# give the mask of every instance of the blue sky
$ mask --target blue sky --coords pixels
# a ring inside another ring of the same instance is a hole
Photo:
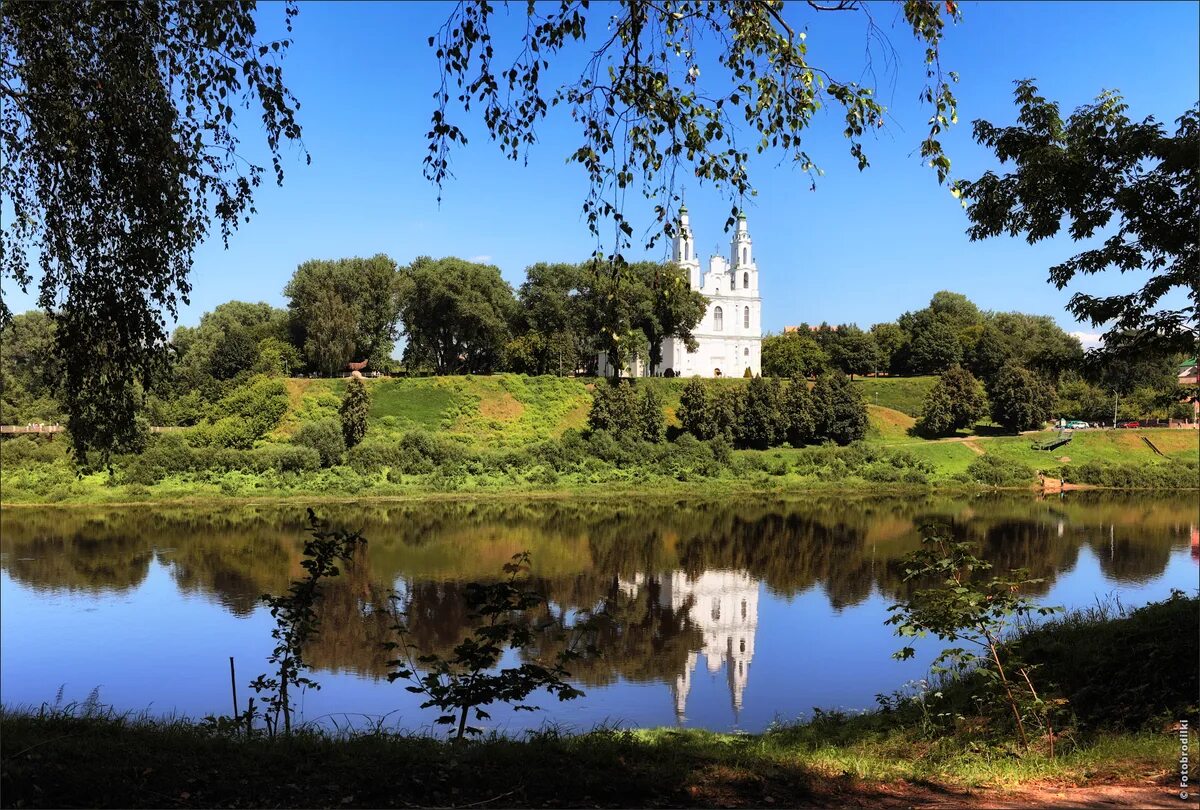
[[[216,238],[195,254],[192,303],[180,312],[184,324],[229,298],[284,304],[281,290],[296,266],[306,259],[387,253],[403,264],[419,255],[487,257],[515,287],[535,261],[580,260],[595,246],[579,213],[586,186],[582,171],[564,160],[580,143],[577,128],[565,115],[552,113],[526,166],[506,161],[475,125],[469,146],[454,155],[455,179],[447,185],[441,206],[421,171],[437,68],[427,41],[450,9],[442,3],[302,4],[284,76],[302,104],[300,115],[311,167],[289,150],[284,187],[264,186],[257,195],[257,215],[234,236],[227,251]],[[773,157],[754,160],[752,171],[758,194],[747,210],[762,280],[765,325],[772,331],[802,321],[856,322],[865,326],[923,306],[939,288],[963,292],[983,308],[1052,314],[1066,329],[1078,329],[1064,307],[1071,294],[1046,284],[1047,267],[1076,251],[1066,238],[1032,247],[1006,237],[972,245],[965,236],[966,214],[915,154],[930,112],[916,98],[923,81],[921,53],[892,5],[876,3],[871,10],[897,50],[899,62],[891,72],[877,52],[874,71],[893,123],[866,145],[873,166],[859,174],[836,114],[818,115],[805,143],[826,173],[812,192],[806,175]],[[1124,92],[1132,114],[1172,121],[1200,97],[1197,74],[1200,3],[966,3],[963,22],[946,33],[942,66],[957,71],[960,123],[944,141],[957,176],[972,178],[994,164],[970,138],[970,120],[1013,122],[1012,81],[1030,76],[1068,111],[1112,87]],[[811,61],[848,80],[863,76],[865,32],[860,15],[815,13],[795,1],[786,12],[795,26],[807,27]],[[709,188],[691,184],[686,194],[701,255],[729,243],[722,228],[730,204]],[[1138,278],[1108,274],[1078,286],[1092,292],[1129,289]],[[265,3],[259,14],[267,28],[277,27],[283,7]],[[262,141],[254,118],[249,114],[240,121],[246,142]],[[7,289],[10,307],[24,310],[30,300]],[[516,3],[512,15],[516,23],[524,4]]]

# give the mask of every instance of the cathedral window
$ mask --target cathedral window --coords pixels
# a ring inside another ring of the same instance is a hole
[[[743,288],[748,290],[749,286],[749,276],[748,272],[743,272]]]
[[[736,275],[732,273],[730,275],[730,289],[735,291],[736,287]]]
[[[742,251],[742,264],[748,264],[748,248],[743,246]]]
[[[747,603],[744,598],[741,602],[741,619],[747,619]],[[743,642],[743,651],[744,649],[744,640]]]
[[[746,650],[746,644],[745,639],[740,639],[739,650],[743,654]]]
[[[714,310],[714,331],[723,331],[723,309],[718,305]]]
[[[711,617],[713,621],[719,621],[721,613],[720,606],[720,602],[719,598],[715,598],[712,600]]]
[[[750,310],[748,306],[744,310],[744,328],[749,329],[750,327]]]

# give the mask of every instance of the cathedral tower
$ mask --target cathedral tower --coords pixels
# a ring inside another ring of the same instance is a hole
[[[696,254],[693,234],[690,227],[688,209],[685,204],[680,208],[678,226],[673,245],[673,260],[687,271],[690,285],[693,289],[700,289],[700,264]]]

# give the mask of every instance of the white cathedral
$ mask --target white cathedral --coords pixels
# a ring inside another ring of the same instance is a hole
[[[673,244],[673,261],[686,270],[691,288],[700,291],[708,300],[707,312],[692,332],[698,348],[689,353],[685,341],[672,336],[662,341],[662,362],[656,373],[666,376],[694,377],[743,377],[748,369],[752,376],[760,376],[762,328],[758,273],[744,213],[739,215],[731,242],[729,260],[715,254],[710,258],[707,272],[702,274],[686,205],[680,208],[679,226]],[[648,359],[638,357],[622,371],[622,376],[648,376],[650,372]],[[599,371],[601,377],[610,374],[606,356],[601,353]]]

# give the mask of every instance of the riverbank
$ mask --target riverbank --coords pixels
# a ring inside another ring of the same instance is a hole
[[[937,743],[900,733],[866,734],[850,723],[802,725],[758,735],[730,735],[688,730],[602,731],[574,736],[547,731],[521,740],[498,739],[455,745],[423,737],[365,734],[343,737],[306,731],[289,740],[245,739],[214,735],[186,722],[134,721],[119,717],[35,716],[0,713],[4,807],[175,807],[658,806],[901,807],[994,806],[999,800],[1017,806],[1038,806],[1096,797],[1098,789],[1111,797],[1113,806],[1179,806],[1177,778],[1170,765],[1178,754],[1178,739],[1168,734],[1107,734],[1052,760],[1040,754],[1018,759],[990,752],[973,754],[958,749],[956,741]]]
[[[1020,635],[1009,652],[1032,664],[1044,695],[1065,700],[1052,755],[1042,736],[1026,751],[1015,745],[1003,711],[972,711],[980,687],[968,677],[923,694],[899,693],[882,700],[880,709],[860,715],[818,712],[807,722],[781,725],[760,734],[725,734],[683,729],[598,730],[580,735],[550,728],[517,738],[491,737],[462,744],[390,731],[385,722],[352,732],[308,725],[290,738],[268,739],[260,729],[251,738],[227,725],[132,717],[85,706],[0,711],[0,791],[4,806],[237,807],[591,806],[1010,807],[1077,805],[1104,799],[1103,806],[1179,807],[1180,719],[1192,722],[1190,745],[1196,744],[1197,598],[1178,595],[1127,613],[1117,604],[1070,614]]]
[[[777,447],[767,450],[734,449],[727,440],[700,441],[679,431],[676,415],[684,380],[647,380],[660,397],[668,426],[668,441],[648,442],[585,431],[592,393],[583,379],[494,376],[370,381],[371,408],[366,439],[346,452],[337,419],[342,381],[290,379],[276,384],[278,425],[256,440],[239,435],[233,416],[219,423],[229,430],[218,435],[216,422],[154,435],[142,452],[116,456],[110,469],[80,475],[68,453],[66,436],[5,438],[0,443],[0,501],[3,505],[181,503],[439,497],[450,494],[478,497],[560,497],[653,491],[674,494],[765,492],[949,492],[992,488],[1041,489],[1043,479],[1064,482],[1067,488],[1090,486],[1126,489],[1200,489],[1200,433],[1194,430],[1086,430],[1063,434],[1070,441],[1042,451],[1057,432],[1005,435],[985,425],[940,440],[916,436],[912,412],[935,377],[856,381],[869,403],[867,436],[850,446]],[[304,430],[314,434],[299,444],[296,439]],[[745,381],[727,380],[720,385],[739,386]]]

